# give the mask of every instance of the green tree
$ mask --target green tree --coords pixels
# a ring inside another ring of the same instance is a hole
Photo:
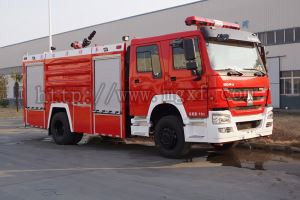
[[[14,88],[13,86],[15,100],[16,104],[17,112],[19,111],[19,92],[20,88],[19,84],[20,85],[19,83],[22,81],[23,75],[21,73],[14,71],[13,73],[12,71],[11,77],[14,81],[15,82],[14,84]]]
[[[6,76],[2,74],[0,74],[0,100],[6,99],[7,97],[7,87],[8,81]]]

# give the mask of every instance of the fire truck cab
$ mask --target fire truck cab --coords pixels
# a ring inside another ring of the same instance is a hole
[[[209,143],[220,148],[228,148],[238,141],[271,135],[273,127],[273,116],[271,104],[271,96],[264,49],[256,35],[251,33],[240,30],[237,24],[196,17],[190,17],[186,19],[186,26],[196,25],[196,30],[146,38],[139,38],[121,44],[101,46],[28,56],[24,56],[23,62],[24,76],[24,120],[26,125],[48,129],[56,143],[65,145],[76,144],[81,140],[83,133],[119,138],[123,139],[136,136],[154,137],[155,143],[162,155],[169,157],[178,157],[187,154],[192,143]]]

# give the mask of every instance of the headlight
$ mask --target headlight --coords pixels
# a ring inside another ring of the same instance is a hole
[[[227,124],[231,122],[231,116],[227,114],[213,114],[212,116],[212,120],[213,124]]]
[[[273,119],[273,111],[269,111],[267,115],[267,119]]]

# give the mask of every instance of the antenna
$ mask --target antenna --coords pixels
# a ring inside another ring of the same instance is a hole
[[[48,10],[49,26],[49,52],[52,52],[52,23],[51,8],[51,0],[48,0]]]

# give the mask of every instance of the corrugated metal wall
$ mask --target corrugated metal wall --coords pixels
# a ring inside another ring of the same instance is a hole
[[[271,0],[228,0],[224,1],[218,0],[206,0],[206,1],[195,3],[133,17],[81,29],[56,35],[55,34],[53,42],[58,50],[70,49],[70,43],[75,40],[80,40],[88,35],[92,30],[96,30],[97,34],[94,39],[94,43],[101,44],[107,44],[120,42],[123,35],[129,35],[133,37],[144,37],[192,29],[185,26],[184,21],[187,16],[195,15],[229,21],[238,22],[243,25],[243,29],[249,30],[255,32],[300,26],[299,15],[300,0],[294,0],[277,1]],[[18,66],[21,64],[22,56],[27,53],[32,54],[41,53],[48,50],[48,38],[43,38],[5,47],[0,48],[0,68]]]

